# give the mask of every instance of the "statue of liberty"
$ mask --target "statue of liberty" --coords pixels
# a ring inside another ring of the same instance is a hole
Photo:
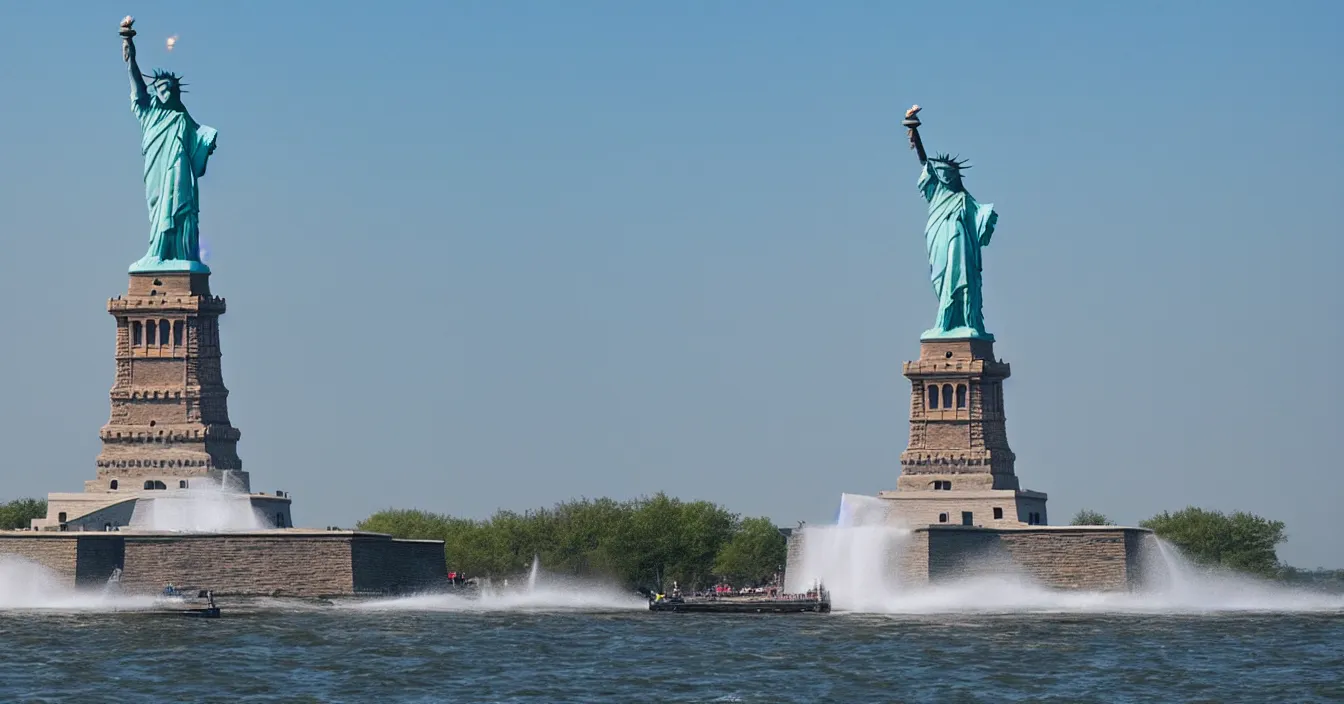
[[[141,73],[137,62],[132,18],[128,17],[121,22],[120,33],[123,38],[123,59],[128,63],[132,89],[132,110],[139,122],[142,134],[143,176],[150,223],[149,247],[147,253],[130,267],[130,272],[182,271],[209,273],[209,268],[200,261],[198,220],[199,214],[198,180],[205,174],[208,160],[216,148],[217,130],[194,122],[181,101],[183,83],[180,76],[164,70],[156,70],[151,77]],[[152,93],[146,83],[146,77],[152,81]]]
[[[963,161],[945,153],[928,158],[918,132],[920,106],[909,109],[902,124],[908,128],[911,145],[923,166],[918,185],[929,207],[925,233],[932,285],[939,302],[938,312],[934,327],[924,332],[920,339],[959,338],[995,339],[985,329],[982,310],[982,272],[981,249],[989,244],[997,222],[997,215],[992,204],[977,202],[966,190],[962,181],[962,171],[970,167]]]

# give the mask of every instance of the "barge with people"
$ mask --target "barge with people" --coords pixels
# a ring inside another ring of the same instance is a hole
[[[653,612],[692,613],[748,614],[825,613],[831,612],[830,595],[819,583],[815,588],[803,594],[755,593],[714,593],[702,595],[685,596],[676,591],[671,595],[648,592],[648,610]]]

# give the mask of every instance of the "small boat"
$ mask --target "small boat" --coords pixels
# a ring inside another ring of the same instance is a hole
[[[222,615],[220,608],[216,605],[212,591],[192,588],[185,589],[169,586],[155,602],[149,613],[160,615],[174,615],[201,618],[218,618]]]
[[[154,615],[172,615],[202,618],[219,618],[222,612],[215,603],[212,591],[193,588],[179,588],[169,584],[145,612]],[[104,595],[119,596],[123,594],[121,582],[122,569],[118,567],[113,570],[104,588]]]
[[[655,593],[648,593],[649,602],[648,607],[651,612],[698,613],[780,614],[785,613],[829,613],[831,609],[829,592],[819,586],[805,594],[769,596],[754,595],[668,596]]]

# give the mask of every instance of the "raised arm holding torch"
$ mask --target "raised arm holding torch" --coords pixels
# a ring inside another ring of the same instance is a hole
[[[918,127],[922,124],[917,115],[922,108],[917,105],[915,105],[906,111],[902,125],[908,128],[908,134],[912,150],[916,150],[918,158],[923,165],[927,160],[927,156],[920,136],[918,132]]]

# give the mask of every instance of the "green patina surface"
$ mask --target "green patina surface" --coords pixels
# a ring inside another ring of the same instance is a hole
[[[928,218],[925,229],[926,243],[932,285],[939,302],[935,326],[924,332],[920,339],[961,338],[994,339],[985,329],[982,310],[982,268],[981,249],[988,245],[997,224],[997,215],[992,204],[980,203],[963,187],[960,162],[944,154],[925,161],[918,184],[928,204]]]
[[[180,77],[168,71],[158,70],[150,77],[141,73],[136,58],[131,17],[122,22],[123,53],[129,69],[132,89],[131,106],[140,126],[145,193],[150,225],[149,246],[145,255],[130,266],[130,272],[186,271],[209,274],[209,269],[200,259],[199,232],[199,179],[205,175],[208,162],[216,147],[217,130],[200,124],[191,117],[181,99],[183,84]]]

